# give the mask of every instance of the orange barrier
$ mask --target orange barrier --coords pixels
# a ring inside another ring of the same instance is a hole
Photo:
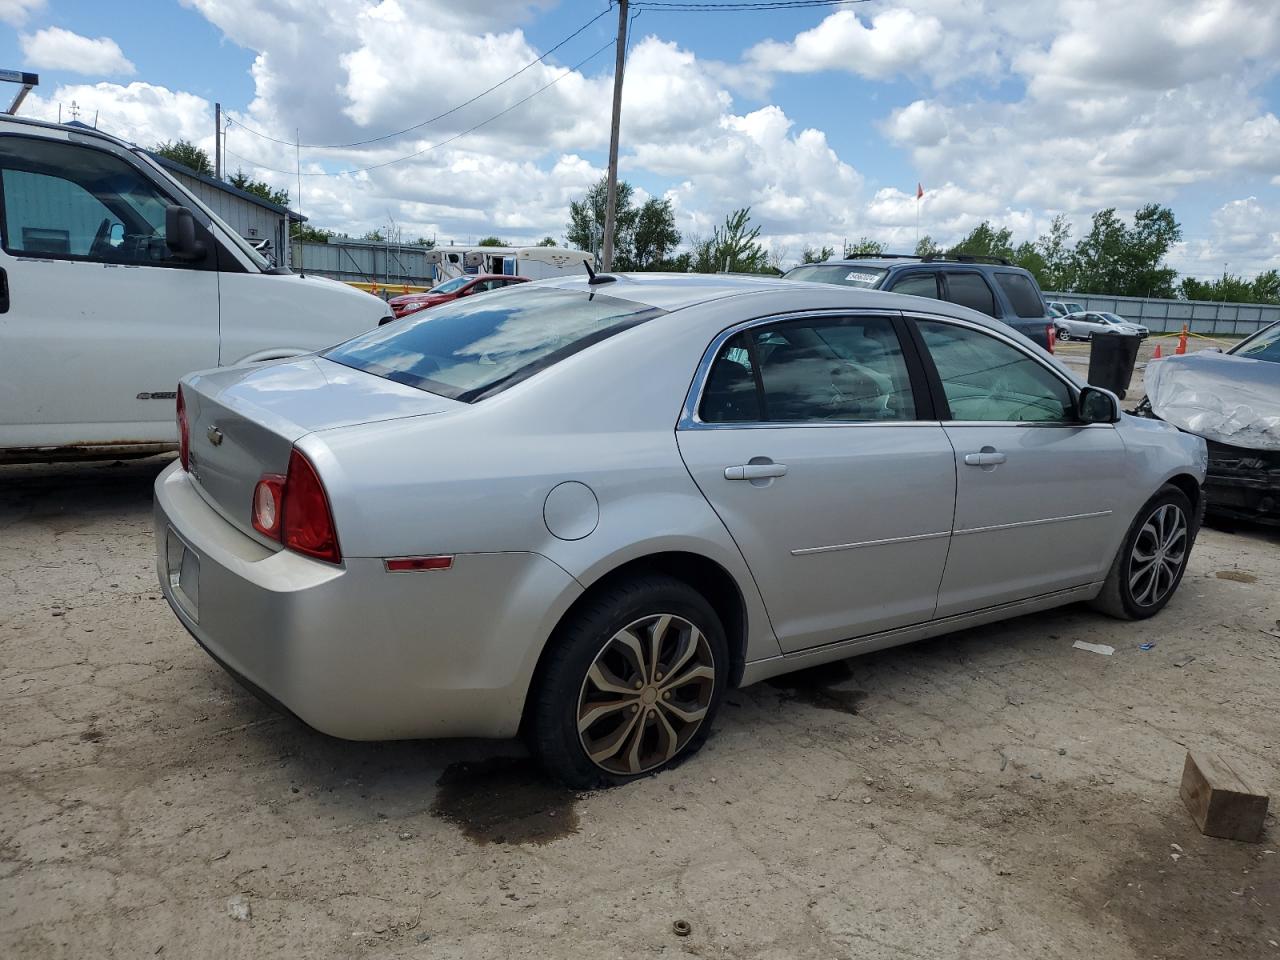
[[[1188,333],[1187,327],[1185,323],[1180,334],[1178,344],[1175,350],[1175,355],[1185,355],[1187,349]]]
[[[1162,352],[1161,345],[1157,343],[1152,357],[1151,358],[1152,361],[1157,360],[1162,358]]]

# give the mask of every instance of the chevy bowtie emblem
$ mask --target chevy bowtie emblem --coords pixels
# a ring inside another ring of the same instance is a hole
[[[223,442],[224,436],[221,430],[216,425],[208,427],[207,434],[209,442],[214,446],[219,446]]]

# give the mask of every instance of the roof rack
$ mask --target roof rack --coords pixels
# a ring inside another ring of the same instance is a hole
[[[857,252],[859,253],[849,253],[840,259],[850,260],[855,259],[920,259],[917,255],[913,254],[879,253]]]
[[[1008,266],[1014,266],[1008,259],[1001,257],[965,254],[938,253],[924,256],[921,262],[937,262],[941,261],[967,263],[989,263]]]

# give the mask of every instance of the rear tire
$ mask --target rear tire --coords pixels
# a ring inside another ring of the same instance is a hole
[[[1130,527],[1114,560],[1101,592],[1089,605],[1117,619],[1131,620],[1146,619],[1159,612],[1173,596],[1184,574],[1199,526],[1197,517],[1187,496],[1175,486],[1166,484],[1141,508]]]
[[[1069,334],[1065,329],[1062,329],[1057,332],[1057,339],[1064,342],[1069,342],[1071,338]]]
[[[528,734],[531,748],[549,774],[577,790],[624,783],[674,766],[698,750],[707,738],[728,682],[728,647],[723,628],[711,605],[695,589],[673,578],[653,573],[600,589],[558,629],[530,697]]]

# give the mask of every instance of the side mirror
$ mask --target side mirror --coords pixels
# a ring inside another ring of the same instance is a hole
[[[194,215],[188,208],[178,205],[168,205],[166,209],[165,223],[166,229],[165,240],[171,255],[176,259],[191,262],[202,260],[207,251],[204,243],[196,239],[196,227]]]
[[[1084,423],[1117,423],[1120,418],[1119,399],[1109,391],[1093,386],[1086,386],[1081,390],[1078,399],[1079,420]]]

